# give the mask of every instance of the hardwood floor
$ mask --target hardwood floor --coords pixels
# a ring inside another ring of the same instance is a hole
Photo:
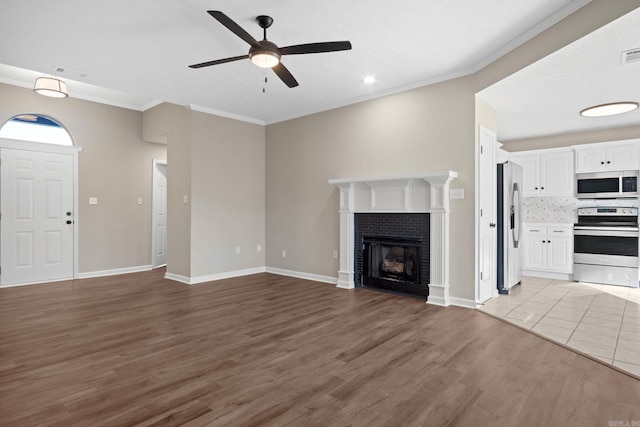
[[[0,424],[4,426],[52,425],[65,426],[185,425],[284,426],[417,426],[421,425],[586,426],[633,425],[640,422],[640,381],[636,379],[478,311],[456,307],[440,308],[415,299],[364,290],[341,290],[327,284],[265,274],[189,286],[163,279],[162,269],[150,272],[68,282],[0,289]]]

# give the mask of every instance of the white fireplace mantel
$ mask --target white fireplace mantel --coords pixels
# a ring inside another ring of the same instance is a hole
[[[338,287],[350,289],[355,287],[354,244],[355,244],[354,213],[430,213],[430,278],[428,303],[446,306],[450,305],[449,285],[449,183],[459,175],[455,171],[441,171],[408,175],[383,177],[362,177],[330,179],[329,184],[337,186],[340,190],[340,265],[338,273]]]

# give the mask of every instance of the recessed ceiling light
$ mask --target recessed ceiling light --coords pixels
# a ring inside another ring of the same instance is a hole
[[[375,77],[371,76],[367,76],[363,80],[362,79],[363,83],[370,84],[375,82]]]
[[[635,102],[618,102],[614,103],[611,103],[594,106],[585,109],[580,112],[581,115],[587,117],[596,117],[607,116],[625,113],[634,110],[638,108],[639,104]]]

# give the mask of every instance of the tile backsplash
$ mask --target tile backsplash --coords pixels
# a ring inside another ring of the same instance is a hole
[[[578,208],[585,207],[599,207],[603,206],[620,207],[639,207],[640,205],[637,199],[609,200],[579,200],[573,197],[525,197],[522,199],[523,219],[523,223],[575,223],[577,219],[576,213]]]

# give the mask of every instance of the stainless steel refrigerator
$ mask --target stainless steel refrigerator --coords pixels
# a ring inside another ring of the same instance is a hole
[[[511,288],[521,282],[523,253],[521,241],[522,229],[522,205],[521,196],[523,176],[522,166],[512,162],[505,162],[497,165],[497,276],[497,287],[500,294],[508,294]]]

